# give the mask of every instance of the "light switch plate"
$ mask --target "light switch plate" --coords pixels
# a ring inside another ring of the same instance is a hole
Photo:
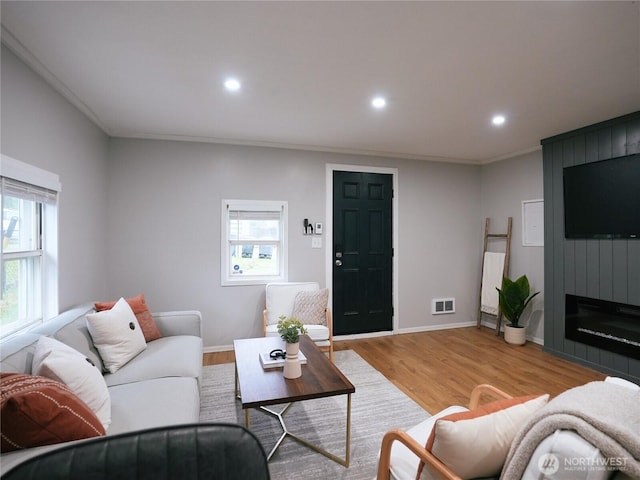
[[[312,240],[311,244],[312,248],[318,248],[316,249],[322,248],[322,238],[320,237],[313,237]]]
[[[323,232],[323,224],[321,223],[316,223],[315,226],[315,232],[313,232],[317,235],[321,235]]]

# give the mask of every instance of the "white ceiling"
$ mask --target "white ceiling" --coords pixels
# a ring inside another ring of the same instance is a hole
[[[1,1],[2,41],[111,136],[174,139],[274,146],[412,158],[483,163],[537,149],[541,138],[640,110],[640,2],[341,2],[189,2]],[[237,76],[243,83],[242,91],[230,95],[221,85],[228,75]],[[388,96],[388,108],[377,112],[368,104],[375,93]],[[499,129],[490,124],[494,113],[504,113],[508,122]]]

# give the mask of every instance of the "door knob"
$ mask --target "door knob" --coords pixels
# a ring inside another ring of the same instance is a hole
[[[342,261],[338,259],[339,260],[335,260],[335,265],[338,266],[342,266]]]

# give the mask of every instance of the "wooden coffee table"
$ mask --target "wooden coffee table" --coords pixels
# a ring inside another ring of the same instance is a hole
[[[257,408],[278,418],[283,430],[282,434],[269,454],[268,459],[272,457],[276,450],[287,436],[339,463],[345,467],[349,466],[350,452],[351,394],[355,392],[355,387],[315,344],[307,335],[301,335],[300,340],[300,348],[308,360],[302,367],[302,376],[296,379],[284,379],[282,368],[264,369],[259,358],[259,353],[285,347],[280,337],[268,337],[234,340],[236,376],[236,395],[240,400],[245,411],[245,426],[250,428],[250,409]],[[306,400],[334,396],[347,394],[346,433],[346,453],[343,459],[291,433],[286,427],[283,416],[292,403]],[[269,409],[269,405],[288,404],[279,412]]]

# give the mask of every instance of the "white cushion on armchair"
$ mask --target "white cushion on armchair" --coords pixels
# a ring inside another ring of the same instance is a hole
[[[266,286],[266,299],[267,321],[267,326],[277,325],[280,316],[284,315],[290,317],[293,310],[296,295],[301,291],[315,291],[319,290],[319,284],[316,282],[290,282],[288,283],[271,283]]]
[[[308,335],[312,340],[320,345],[319,342],[326,341],[328,346],[329,334],[329,330],[326,326],[318,325],[305,325]],[[265,332],[266,336],[279,336],[277,329],[277,325],[268,325]]]

